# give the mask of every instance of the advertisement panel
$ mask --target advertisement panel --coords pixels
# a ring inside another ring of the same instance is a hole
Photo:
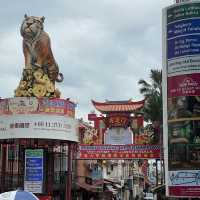
[[[160,158],[160,145],[79,145],[79,150],[78,159],[126,159],[153,159]]]
[[[10,115],[15,114],[46,114],[59,115],[63,115],[75,118],[75,110],[76,104],[68,100],[63,99],[51,98],[46,98],[26,97],[14,97],[16,98],[0,99],[0,114]]]
[[[25,152],[25,167],[24,186],[24,190],[35,193],[42,193],[43,191],[43,175],[44,177],[43,170],[43,149],[26,149]]]
[[[11,115],[0,115],[0,139],[23,138],[33,138],[54,139],[74,141],[78,142],[77,121],[73,118],[65,116],[54,115],[36,114],[31,114],[27,115],[23,114],[15,114]]]
[[[178,197],[199,197],[200,193],[200,185],[199,181],[200,173],[200,109],[200,25],[200,2],[196,1],[192,1],[191,3],[178,4],[169,7],[163,10],[163,79],[164,127],[164,144],[166,178],[166,190],[167,196]]]

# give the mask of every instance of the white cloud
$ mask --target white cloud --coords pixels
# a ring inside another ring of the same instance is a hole
[[[18,82],[21,77],[22,68],[24,61],[21,44],[21,37],[19,31],[20,24],[23,19],[24,12],[30,15],[46,16],[45,29],[49,34],[51,38],[53,52],[56,60],[60,67],[60,71],[64,74],[65,78],[64,82],[56,85],[62,92],[63,97],[69,97],[78,103],[77,112],[79,117],[83,117],[87,120],[87,113],[94,109],[91,104],[90,100],[93,99],[100,101],[107,99],[114,100],[123,100],[131,98],[138,100],[143,98],[139,93],[139,87],[137,83],[140,78],[147,79],[151,68],[161,68],[162,38],[161,34],[162,8],[172,3],[172,0],[159,1],[160,0],[103,0],[99,1],[91,0],[83,0],[35,1],[22,1],[14,3],[8,0],[4,4],[4,9],[0,8],[0,17],[7,20],[1,22],[2,29],[0,33],[0,59],[1,65],[0,86],[1,96],[12,96]]]

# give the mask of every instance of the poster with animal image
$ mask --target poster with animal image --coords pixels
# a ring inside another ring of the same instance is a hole
[[[163,79],[164,94],[163,92],[164,128],[164,138],[166,181],[166,195],[172,197],[181,197],[194,198],[200,196],[200,31],[199,27],[200,21],[200,2],[190,2],[192,3],[177,4],[164,9],[163,12],[163,52],[164,56]]]

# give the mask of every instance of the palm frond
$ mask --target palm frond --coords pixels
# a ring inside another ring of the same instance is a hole
[[[150,71],[150,75],[151,83],[149,83],[141,78],[138,82],[138,84],[141,86],[139,90],[140,90],[140,92],[146,99],[145,107],[144,107],[143,111],[144,115],[144,119],[151,122],[158,121],[162,122],[162,111],[163,113],[162,106],[162,71],[157,69],[153,69]]]
[[[142,79],[141,78],[138,82],[138,84],[142,85],[144,87],[151,87],[151,85],[144,80]]]

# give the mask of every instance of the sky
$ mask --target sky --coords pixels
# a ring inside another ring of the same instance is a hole
[[[20,34],[20,27],[25,13],[30,16],[45,16],[44,29],[49,35],[51,39],[52,50],[60,71],[64,76],[64,81],[55,85],[62,93],[61,98],[69,98],[77,104],[76,113],[77,118],[87,119],[87,114],[94,110],[91,99],[101,102],[108,100],[127,100],[131,98],[135,101],[144,99],[139,90],[138,80],[143,79],[149,81],[150,69],[162,69],[162,9],[167,6],[173,4],[173,0],[67,0],[33,0],[35,1],[25,0],[15,1],[11,0],[1,1],[0,14],[0,64],[1,68],[0,79],[0,96],[3,98],[14,97],[14,91],[19,83],[24,66],[24,57],[22,51],[22,38]]]

